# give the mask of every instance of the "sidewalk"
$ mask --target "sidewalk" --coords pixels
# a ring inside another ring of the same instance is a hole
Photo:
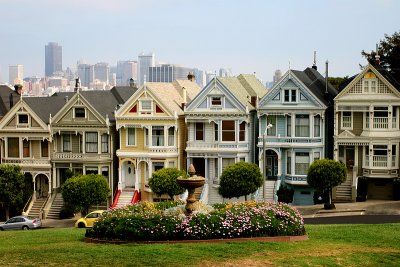
[[[365,202],[343,203],[335,203],[336,209],[334,210],[324,210],[323,204],[314,205],[308,206],[293,206],[298,209],[301,215],[305,218],[321,217],[338,216],[363,215],[400,215],[400,201],[371,200]]]

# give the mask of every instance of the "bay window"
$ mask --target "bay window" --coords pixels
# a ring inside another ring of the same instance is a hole
[[[307,175],[308,169],[310,164],[309,153],[307,152],[296,152],[295,154],[296,158],[295,159],[295,174],[298,175]]]
[[[222,141],[235,141],[235,121],[222,121]]]
[[[174,132],[175,134],[175,127],[170,127],[168,130],[168,146],[174,146],[175,144],[175,137]]]
[[[195,140],[202,141],[204,140],[204,123],[196,123],[195,126]]]
[[[8,138],[8,157],[13,158],[19,158],[19,138]]]
[[[309,137],[310,135],[310,134],[309,115],[303,114],[299,114],[301,115],[296,115],[296,119],[295,132],[296,137]]]
[[[164,146],[164,127],[162,126],[153,126],[152,129],[152,146]]]
[[[239,128],[239,141],[245,141],[245,137],[246,131],[245,132],[246,127],[245,122],[241,122],[243,123],[240,123]]]
[[[320,115],[316,115],[315,117],[314,115],[314,137],[318,137],[322,136],[320,134],[321,126],[320,128],[321,123],[321,119]]]
[[[127,146],[135,146],[136,144],[136,129],[134,128],[127,128]]]
[[[97,153],[98,151],[98,133],[96,132],[87,132],[85,136],[85,144],[86,142],[85,151],[88,153]]]

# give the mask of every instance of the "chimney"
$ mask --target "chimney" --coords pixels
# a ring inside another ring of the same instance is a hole
[[[65,102],[68,102],[69,98],[68,99],[68,95],[64,97]]]
[[[190,81],[194,82],[195,81],[195,77],[194,73],[190,71],[187,77],[189,81]]]
[[[316,70],[317,70],[316,59],[316,51],[314,51],[314,60],[312,68]]]
[[[79,77],[75,79],[76,83],[75,86],[75,90],[74,91],[76,92],[80,90],[81,86],[80,87],[81,81],[80,83],[80,78]]]
[[[379,66],[380,64],[380,57],[378,53],[378,50],[379,46],[380,45],[376,44],[376,48],[375,61],[375,66]]]
[[[20,84],[15,84],[17,85],[14,85],[15,92],[19,95],[21,95],[22,91],[22,87],[24,87]]]
[[[325,84],[325,94],[329,93],[328,92],[328,59],[326,62],[326,69]]]
[[[186,106],[187,102],[187,91],[185,87],[182,87],[182,96],[183,100],[182,107],[183,111],[185,106]]]
[[[130,78],[129,82],[129,86],[133,88],[137,88],[136,85],[136,84],[133,78]]]
[[[9,98],[10,106],[10,110],[13,106],[13,93],[10,93]]]

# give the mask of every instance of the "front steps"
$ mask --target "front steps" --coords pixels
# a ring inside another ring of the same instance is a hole
[[[274,189],[276,181],[274,180],[266,180],[264,184],[265,192],[265,201],[274,201]],[[256,200],[258,202],[263,202],[264,200],[263,198],[264,194],[262,186],[259,190]]]
[[[135,190],[134,188],[124,188],[121,192],[120,196],[119,197],[116,205],[115,208],[117,208],[125,206],[130,205],[134,194]]]
[[[57,193],[52,203],[48,213],[45,219],[60,219],[60,212],[64,204],[63,198],[61,193]]]
[[[28,216],[36,218],[39,218],[41,214],[41,209],[43,206],[46,200],[46,198],[37,198],[34,202],[28,214]]]
[[[334,199],[333,198],[334,202],[353,202],[352,197],[352,172],[350,172],[347,174],[347,178],[345,182],[344,182],[340,185],[336,187],[336,195]]]

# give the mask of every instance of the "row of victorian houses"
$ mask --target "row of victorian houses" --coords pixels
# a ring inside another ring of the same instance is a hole
[[[0,87],[0,111],[2,116],[0,123],[1,163],[20,164],[24,173],[31,176],[34,193],[27,210],[39,202],[45,211],[50,211],[55,199],[60,196],[60,188],[65,181],[69,170],[85,174],[94,173],[103,175],[107,180],[113,193],[107,205],[122,205],[123,199],[139,199],[152,202],[154,196],[147,183],[153,172],[163,167],[174,167],[184,170],[193,163],[198,175],[205,176],[207,183],[203,190],[203,197],[210,203],[225,201],[217,194],[220,175],[225,167],[240,161],[252,162],[258,164],[265,178],[265,185],[251,197],[258,199],[276,200],[276,190],[284,184],[294,190],[293,204],[313,204],[314,190],[306,184],[308,166],[316,159],[333,158],[346,164],[348,171],[347,181],[335,190],[335,200],[356,201],[358,180],[361,176],[368,181],[368,198],[393,199],[393,181],[399,177],[400,129],[400,85],[385,71],[379,67],[368,65],[357,75],[349,79],[340,92],[331,86],[314,66],[303,71],[290,70],[268,91],[254,75],[240,75],[236,77],[215,78],[203,88],[199,88],[191,74],[187,80],[179,80],[172,83],[147,83],[141,87],[116,87],[107,91],[81,91],[78,84],[74,93],[57,93],[49,97],[22,97],[16,92],[5,86]]]

